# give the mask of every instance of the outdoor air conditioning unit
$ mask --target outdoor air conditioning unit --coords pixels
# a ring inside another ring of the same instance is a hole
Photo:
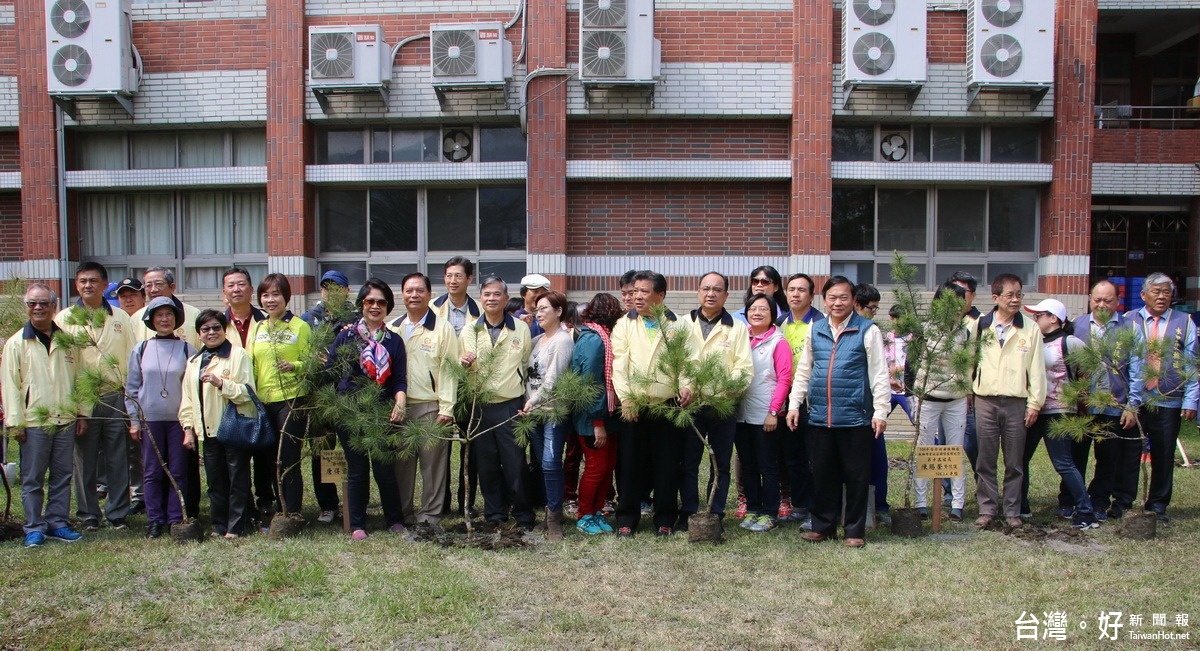
[[[314,89],[382,89],[390,84],[392,61],[391,48],[385,43],[382,27],[378,25],[361,25],[357,26],[313,26],[308,29],[310,87]]]
[[[503,23],[489,23],[457,24],[434,24],[430,26],[431,83],[440,87],[467,86],[503,86],[513,75],[513,51],[511,43],[503,38]]]
[[[654,38],[654,0],[580,0],[580,78],[583,83],[653,83],[660,75],[661,55],[660,42]]]
[[[138,90],[141,72],[135,64],[131,36],[130,0],[46,0],[46,16],[48,89],[51,96],[130,96]]]
[[[968,63],[971,85],[1050,86],[1054,79],[1054,36],[1055,2],[1047,0],[972,0],[968,20]]]
[[[925,82],[927,75],[926,38],[926,2],[922,0],[847,0],[843,12],[843,47],[844,81],[850,83],[892,82]]]

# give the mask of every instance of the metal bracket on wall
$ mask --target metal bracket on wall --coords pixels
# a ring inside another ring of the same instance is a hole
[[[596,90],[628,90],[641,91],[641,95],[645,97],[649,104],[650,109],[655,108],[656,91],[657,83],[652,81],[648,82],[642,81],[620,81],[610,80],[608,81],[583,81],[582,84],[584,92],[585,108],[590,109],[592,102],[597,100],[593,94]]]
[[[900,89],[905,92],[906,110],[912,109],[923,87],[923,83],[907,82],[893,82],[889,83],[877,82],[844,82],[845,93],[842,106],[843,111],[849,109],[852,97],[856,90],[868,88],[889,89]]]
[[[110,98],[114,100],[127,112],[131,118],[134,114],[134,109],[131,97],[118,94],[103,94],[105,95],[85,96],[76,96],[52,95],[51,98],[55,105],[61,108],[64,114],[73,119],[77,119],[76,101],[82,99],[101,99]]]
[[[371,92],[377,93],[382,102],[385,112],[389,111],[389,90],[387,86],[379,86],[375,87],[362,87],[340,88],[314,87],[311,89],[323,114],[328,114],[330,109],[328,96],[332,94],[345,94]]]
[[[486,92],[493,93],[498,91],[503,95],[506,108],[508,107],[507,87],[506,83],[491,83],[487,84],[446,84],[434,85],[434,90],[440,106],[443,111],[447,108],[448,97],[450,92],[461,92],[465,91],[478,92]]]
[[[1051,85],[1015,85],[978,83],[968,86],[968,110],[973,108],[980,92],[986,90],[998,92],[1021,93],[1028,93],[1030,101],[1029,111],[1036,110],[1051,88]]]

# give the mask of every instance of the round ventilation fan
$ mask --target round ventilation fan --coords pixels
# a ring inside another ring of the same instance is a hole
[[[898,162],[904,160],[908,154],[908,144],[904,135],[897,133],[893,133],[882,137],[880,143],[880,153],[884,161],[889,162]]]
[[[434,74],[441,76],[462,76],[475,74],[476,52],[475,32],[463,30],[435,32],[432,47],[432,63]]]
[[[857,68],[863,72],[872,75],[878,75],[887,72],[892,66],[895,60],[896,52],[892,41],[884,34],[877,32],[871,32],[860,37],[855,43],[853,50],[853,59]]]
[[[863,23],[874,26],[880,25],[891,19],[895,12],[896,6],[895,0],[854,0],[853,5],[853,9],[855,14]]]
[[[1020,18],[1023,12],[1023,0],[986,0],[982,3],[981,11],[985,19],[991,24],[997,27],[1006,28],[1015,24]]]
[[[443,155],[448,161],[455,162],[462,162],[467,160],[471,157],[472,149],[472,141],[471,136],[467,131],[457,129],[446,132],[443,141]]]
[[[980,49],[980,57],[982,65],[989,74],[998,77],[1006,77],[1011,75],[1020,68],[1022,60],[1022,47],[1016,39],[1006,34],[1000,34],[988,38],[982,45]]]
[[[90,23],[91,15],[90,9],[84,0],[58,0],[51,7],[49,13],[49,20],[54,31],[65,38],[77,38],[86,32]]]
[[[626,25],[627,0],[584,0],[581,7],[581,19],[585,27],[621,27]]]
[[[350,33],[321,33],[313,35],[310,44],[310,63],[312,77],[320,79],[337,78],[348,78],[354,76],[354,35]]]
[[[89,78],[92,67],[91,57],[85,49],[77,45],[68,44],[56,51],[53,56],[51,64],[53,72],[58,81],[67,86],[73,87],[81,85]]]
[[[581,66],[586,76],[609,77],[625,77],[626,54],[625,37],[623,33],[617,32],[600,31],[585,33],[581,48]]]

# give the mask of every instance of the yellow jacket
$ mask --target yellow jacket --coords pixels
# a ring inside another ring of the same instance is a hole
[[[184,323],[174,331],[175,335],[198,349],[202,349],[204,345],[200,340],[196,328],[195,321],[201,311],[192,305],[184,303],[176,298],[176,304],[182,306],[184,313]],[[143,327],[134,330],[135,334],[135,344],[153,338],[156,334],[154,330],[144,327],[143,319],[146,307],[142,307],[130,317],[136,323],[143,324]]]
[[[694,338],[694,345],[701,360],[715,354],[724,362],[732,377],[741,376],[749,380],[753,374],[753,361],[751,355],[750,339],[747,326],[723,309],[719,320],[710,330],[707,339],[703,336],[700,321],[700,310],[694,310],[683,320],[691,325]]]
[[[658,355],[663,347],[663,332],[658,332],[651,338],[640,316],[632,311],[616,323],[611,335],[613,354],[613,386],[619,400],[625,401],[637,393],[644,393],[651,398],[662,402],[676,397],[668,378],[658,370]],[[689,336],[689,343],[694,343],[689,323],[678,321],[674,313],[667,311],[664,329],[685,329]],[[635,387],[632,380],[635,373],[654,375],[654,381],[646,387]]]
[[[47,425],[66,425],[77,419],[70,398],[77,372],[76,352],[59,346],[52,338],[49,351],[37,338],[35,329],[28,321],[22,330],[12,335],[4,344],[0,379],[5,415],[5,425],[13,428],[36,427]],[[47,423],[39,423],[34,412],[39,408],[46,408],[50,411]],[[51,330],[60,329],[55,324]]]
[[[200,359],[204,352],[203,348],[189,359],[184,375],[179,421],[183,428],[190,428],[198,434],[203,431],[203,437],[215,437],[227,403],[232,402],[243,415],[253,415],[256,408],[251,401],[246,388],[254,388],[253,367],[249,355],[241,348],[236,348],[227,340],[212,357],[206,369],[200,369]],[[201,386],[199,380],[202,370],[207,370],[224,379],[220,389],[206,382]]]
[[[132,322],[127,314],[121,309],[114,309],[105,301],[102,307],[107,313],[102,327],[98,330],[90,326],[68,325],[66,322],[72,310],[84,311],[84,305],[80,301],[75,305],[64,309],[56,315],[54,321],[61,328],[75,337],[80,332],[86,331],[95,344],[77,350],[80,369],[100,369],[106,379],[114,383],[113,390],[117,390],[124,384],[128,369],[128,362],[132,350],[140,338],[135,338],[137,329],[149,331],[141,321]],[[115,358],[116,364],[105,364],[104,359],[110,355]]]
[[[981,357],[973,379],[973,393],[980,396],[1011,397],[1026,398],[1028,410],[1040,411],[1047,392],[1042,332],[1034,322],[1018,312],[1007,331],[1003,348],[995,338],[982,346]],[[972,341],[978,341],[979,328],[994,330],[994,311],[968,324]]]
[[[496,351],[492,378],[496,385],[493,389],[498,393],[495,402],[501,402],[525,396],[524,371],[527,367],[532,347],[529,328],[522,321],[515,319],[510,315],[505,315],[503,324],[494,346],[486,327],[486,316],[482,316],[477,320],[466,325],[460,334],[460,343],[463,351],[475,353],[480,358],[490,350]]]
[[[429,307],[439,319],[445,320],[449,325],[449,313],[452,301],[450,299],[449,294],[443,294],[431,302]],[[464,328],[482,315],[481,308],[475,300],[468,296],[466,299],[466,320],[464,324]]]
[[[296,398],[307,393],[307,388],[301,384],[301,371],[305,364],[319,361],[311,358],[311,328],[307,322],[287,311],[281,319],[274,322],[269,320],[253,321],[248,334],[246,351],[251,357],[254,368],[256,392],[264,403],[279,402]],[[286,373],[279,370],[276,365],[280,361],[288,361],[294,366],[294,370]],[[239,343],[227,337],[232,347],[239,347]],[[235,330],[234,337],[238,336]]]
[[[387,327],[404,339],[407,359],[407,377],[408,381],[407,398],[408,402],[438,402],[440,415],[453,417],[457,388],[457,383],[452,372],[448,371],[445,363],[459,363],[459,341],[447,319],[437,317],[431,309],[413,329],[411,338],[407,336],[406,315],[393,320]]]

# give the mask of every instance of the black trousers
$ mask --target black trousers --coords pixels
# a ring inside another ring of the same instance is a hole
[[[507,401],[486,405],[480,408],[481,430],[489,430],[473,439],[471,443],[471,465],[477,469],[479,488],[484,500],[484,516],[488,521],[501,522],[508,520],[510,510],[513,518],[522,525],[532,525],[535,521],[535,516],[527,500],[525,488],[526,458],[525,449],[517,444],[514,438],[512,419],[523,405],[523,398],[518,398]]]
[[[250,499],[250,455],[248,451],[223,445],[214,437],[205,437],[202,443],[212,523],[215,533],[243,535],[248,527],[247,509]]]
[[[395,464],[390,460],[379,460],[373,459],[356,450],[350,445],[349,434],[343,430],[338,430],[337,435],[342,445],[347,465],[345,506],[351,530],[366,530],[367,519],[366,512],[370,491],[370,477],[373,471],[380,498],[380,503],[384,514],[386,526],[404,522],[399,487],[395,472]]]
[[[1140,417],[1150,444],[1151,468],[1151,476],[1148,495],[1144,505],[1145,510],[1164,514],[1171,500],[1173,489],[1173,475],[1175,464],[1175,452],[1182,420],[1180,408],[1159,407],[1155,410],[1142,409]]]
[[[317,434],[311,438],[314,450],[310,463],[311,477],[314,488],[314,492],[320,511],[337,511],[339,503],[339,499],[337,485],[333,483],[321,483],[320,450],[331,450],[336,448],[336,439],[333,433]]]
[[[812,510],[812,531],[835,538],[842,505],[843,485],[845,490],[845,534],[847,538],[864,538],[868,504],[872,448],[874,435],[870,427],[829,428],[810,424],[808,428],[814,485],[814,506]]]
[[[779,465],[780,488],[789,490],[792,507],[811,510],[813,503],[813,480],[809,447],[807,442],[809,429],[807,407],[803,405],[799,408],[800,420],[796,429],[790,429],[782,417],[776,432],[779,436],[782,448]]]
[[[300,463],[306,427],[305,411],[294,409],[302,406],[301,398],[295,400],[265,403],[264,406],[278,433],[278,469],[281,474],[282,494],[281,505],[287,513],[300,513],[303,499],[303,487],[302,470]]]
[[[1122,430],[1118,416],[1101,416],[1095,418],[1105,424],[1108,430],[1115,434],[1115,438],[1097,439],[1095,443],[1095,474],[1088,490],[1095,511],[1105,511],[1112,505],[1125,509],[1131,509],[1138,490],[1142,441],[1137,429]]]
[[[677,495],[680,483],[685,436],[695,434],[676,427],[670,421],[642,414],[637,421],[629,424],[629,431],[622,435],[621,444],[618,448],[618,489],[617,526],[636,529],[640,520],[641,495],[648,478],[641,465],[650,460],[649,481],[653,489],[654,527],[674,527],[679,515]]]

